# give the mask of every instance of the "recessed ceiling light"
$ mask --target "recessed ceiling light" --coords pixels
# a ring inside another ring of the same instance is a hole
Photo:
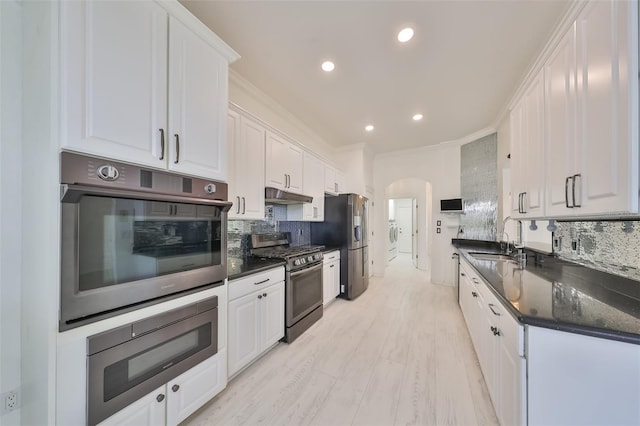
[[[335,68],[335,64],[331,61],[327,61],[329,60],[322,62],[321,68],[326,72],[330,72],[334,70]]]
[[[414,32],[413,28],[409,27],[402,29],[398,34],[397,38],[400,42],[404,43],[412,39]]]
[[[367,125],[366,127],[365,125],[365,130],[368,132],[370,132],[374,130],[374,126],[372,125]]]
[[[412,117],[414,121],[420,121],[423,117],[423,115],[419,113],[417,114],[416,114]]]

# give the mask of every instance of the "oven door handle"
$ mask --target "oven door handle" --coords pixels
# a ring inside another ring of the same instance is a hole
[[[297,276],[304,273],[313,271],[319,269],[320,269],[323,267],[323,263],[322,262],[317,265],[312,267],[306,268],[306,269],[294,272],[291,273],[290,276],[293,277]]]
[[[118,198],[123,198],[154,201],[160,201],[184,203],[203,204],[221,207],[224,212],[229,211],[232,205],[232,202],[193,197],[187,197],[147,192],[96,187],[85,185],[61,184],[61,202],[77,204],[84,195],[91,195]]]

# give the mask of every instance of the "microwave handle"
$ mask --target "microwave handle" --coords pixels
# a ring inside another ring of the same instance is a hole
[[[211,205],[220,207],[226,212],[230,210],[232,203],[227,201],[213,200],[204,198],[190,197],[186,197],[138,191],[116,189],[86,186],[84,185],[61,184],[61,202],[77,204],[84,195],[91,195],[107,197],[135,199],[139,200],[160,201]]]

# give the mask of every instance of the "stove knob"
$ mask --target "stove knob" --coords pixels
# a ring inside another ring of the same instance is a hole
[[[313,254],[312,256],[311,254],[308,258],[309,263],[310,262],[313,262],[314,258]]]
[[[305,258],[301,258],[300,261],[301,264],[305,264],[306,263],[306,259]]]
[[[293,260],[295,261],[293,262],[295,266],[301,265],[300,264],[300,259],[295,259],[297,260]]]

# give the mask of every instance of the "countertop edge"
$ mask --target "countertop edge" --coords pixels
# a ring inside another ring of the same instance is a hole
[[[269,264],[257,267],[235,274],[227,276],[229,282],[257,273],[263,272],[280,267],[286,266],[286,263],[283,259],[282,261],[270,263]]]

